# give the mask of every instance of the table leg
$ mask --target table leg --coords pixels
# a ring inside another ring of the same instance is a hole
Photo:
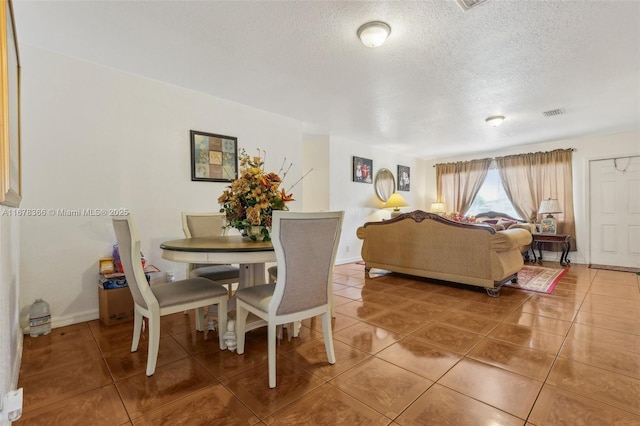
[[[251,264],[239,264],[239,289],[261,284],[268,283],[265,280],[265,263],[253,263]],[[235,351],[237,348],[237,337],[235,327],[235,317],[230,315],[227,325],[227,330],[223,337],[229,351]],[[230,312],[235,311],[235,298],[233,295],[228,302],[228,311]],[[247,331],[248,331],[261,326],[256,320],[256,324],[252,329],[249,323],[250,318],[247,319]]]
[[[570,263],[570,261],[567,257],[570,250],[570,242],[563,242],[562,245],[562,252],[561,256],[560,261],[561,266],[565,266]]]

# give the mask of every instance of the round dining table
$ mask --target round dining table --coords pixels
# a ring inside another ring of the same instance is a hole
[[[199,264],[239,264],[239,283],[238,288],[243,288],[254,285],[266,283],[265,276],[265,263],[276,262],[276,256],[271,242],[252,241],[245,237],[233,236],[197,237],[166,241],[160,244],[163,259],[179,262]],[[231,297],[228,304],[228,310],[231,316],[224,338],[229,350],[234,351],[237,346],[237,338],[235,332],[235,298]],[[267,324],[256,316],[252,319],[251,314],[247,321],[247,331]]]

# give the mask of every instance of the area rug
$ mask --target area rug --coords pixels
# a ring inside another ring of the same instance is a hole
[[[590,263],[589,268],[596,269],[608,270],[626,272],[636,273],[636,274],[640,273],[640,268],[628,267],[617,266],[609,265],[591,264]]]
[[[504,286],[525,290],[550,294],[567,270],[566,268],[560,269],[525,265],[518,273],[518,283],[508,283]]]

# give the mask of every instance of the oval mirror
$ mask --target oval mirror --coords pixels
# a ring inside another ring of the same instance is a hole
[[[389,169],[383,168],[376,173],[374,180],[374,185],[376,194],[381,201],[386,202],[391,195],[395,192],[396,188],[395,182],[395,178],[392,172]]]

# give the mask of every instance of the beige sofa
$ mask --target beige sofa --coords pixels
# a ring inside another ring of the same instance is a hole
[[[410,213],[403,214],[391,220],[379,222],[369,222],[357,229],[357,235],[363,242],[361,253],[367,275],[372,267],[405,274],[470,285],[484,287],[490,296],[497,297],[501,286],[507,282],[517,280],[517,273],[524,265],[520,247],[531,243],[531,233],[524,229],[513,229],[498,231],[487,225],[454,222],[434,214],[418,210]]]

